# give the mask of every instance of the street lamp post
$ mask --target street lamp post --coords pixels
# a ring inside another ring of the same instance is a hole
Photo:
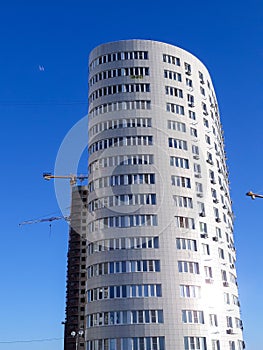
[[[84,333],[85,332],[81,329],[79,330],[76,332],[77,331],[72,331],[71,334],[72,337],[76,339],[76,350],[78,350],[79,341],[79,337],[83,337]]]
[[[250,198],[254,200],[256,198],[263,198],[263,195],[258,194],[256,193],[252,193],[254,192],[250,191],[245,194],[250,197],[252,197]]]

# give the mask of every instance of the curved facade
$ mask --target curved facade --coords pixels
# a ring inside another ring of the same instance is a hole
[[[216,97],[210,76],[205,66],[193,55],[177,47],[163,43],[145,40],[128,40],[101,45],[91,52],[89,62],[89,174],[87,266],[86,342],[88,350],[164,350],[221,349],[240,350],[244,348],[235,266],[236,257],[233,236],[233,217],[229,192],[228,170],[226,166],[223,135]]]

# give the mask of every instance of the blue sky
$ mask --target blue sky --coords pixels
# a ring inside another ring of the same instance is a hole
[[[0,350],[49,350],[62,349],[62,340],[58,340],[27,343],[4,343],[25,340],[63,338],[63,330],[61,322],[64,318],[67,241],[67,224],[61,221],[52,223],[51,232],[48,223],[18,227],[19,222],[29,219],[60,214],[52,183],[45,182],[42,178],[43,171],[53,171],[57,152],[63,138],[71,127],[87,113],[87,94],[88,54],[96,46],[104,42],[137,38],[164,41],[186,49],[201,59],[208,68],[213,79],[218,98],[225,135],[235,216],[235,239],[238,261],[237,265],[242,317],[244,324],[244,336],[249,350],[257,350],[263,347],[261,332],[263,327],[263,303],[261,299],[263,292],[262,255],[263,242],[261,220],[263,213],[263,200],[252,201],[244,195],[250,189],[263,194],[262,132],[263,128],[262,101],[263,71],[263,3],[258,0],[246,1],[198,1],[176,2],[172,0],[94,1],[74,0],[18,1],[0,2],[0,26],[1,48],[0,62],[1,170],[1,219],[0,272],[1,278],[0,301]],[[85,173],[85,165],[82,161],[80,171]],[[39,65],[45,67],[44,71],[39,70]]]

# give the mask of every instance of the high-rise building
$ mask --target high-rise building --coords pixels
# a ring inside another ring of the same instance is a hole
[[[72,186],[71,210],[70,217],[69,240],[67,260],[67,280],[66,303],[66,317],[63,323],[65,327],[64,332],[64,350],[84,350],[85,346],[84,337],[81,335],[85,328],[86,285],[87,276],[86,273],[86,247],[87,243],[86,230],[87,206],[87,186]]]
[[[244,349],[235,263],[236,257],[233,235],[233,220],[223,136],[217,101],[211,78],[206,68],[196,57],[184,50],[169,44],[147,40],[128,40],[101,45],[91,52],[89,62],[89,167],[86,270],[85,346],[87,350],[238,350]]]

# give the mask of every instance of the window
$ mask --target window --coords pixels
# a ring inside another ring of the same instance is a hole
[[[210,170],[209,171],[209,177],[212,184],[215,184],[216,183],[215,179],[215,175],[214,171]]]
[[[96,90],[89,95],[89,103],[91,103],[97,99],[103,96],[105,96],[122,93],[146,92],[150,92],[150,84],[141,84],[137,83],[139,84],[126,84],[110,85],[106,87],[100,88]]]
[[[199,215],[202,217],[205,217],[206,213],[205,215],[205,206],[203,202],[197,202]]]
[[[189,118],[193,120],[196,120],[196,113],[193,111],[189,110]]]
[[[181,115],[184,115],[184,108],[183,106],[171,103],[166,103],[166,111],[169,112]]]
[[[103,197],[96,199],[92,200],[88,205],[89,212],[91,212],[95,211],[99,209],[125,205],[125,206],[138,205],[156,205],[156,194],[146,194],[140,193],[142,194],[132,194],[118,195]]]
[[[191,185],[190,178],[178,176],[172,175],[171,178],[171,182],[172,186],[175,186],[187,188],[191,188]]]
[[[187,78],[186,79],[186,86],[190,88],[193,88],[193,84],[191,79]]]
[[[208,266],[204,266],[205,277],[211,279],[213,278],[212,267]]]
[[[153,237],[130,237],[114,238],[103,240],[95,241],[91,243],[88,244],[87,249],[88,255],[92,255],[99,252],[107,251],[111,250],[132,249],[158,249],[159,247],[159,237],[151,236]]]
[[[175,216],[176,224],[177,227],[182,228],[195,229],[195,223],[193,218],[185,217]]]
[[[173,80],[178,81],[182,82],[180,81],[182,81],[182,77],[180,73],[174,71],[168,70],[164,70],[164,78]]]
[[[221,274],[222,280],[223,282],[227,282],[227,274],[225,270],[221,270]]]
[[[169,138],[168,141],[168,145],[169,147],[178,149],[187,150],[187,142],[184,140],[177,139],[173,138]]]
[[[185,65],[185,70],[186,74],[191,75],[191,65],[190,64],[185,62],[184,67]]]
[[[217,198],[217,194],[216,190],[212,188],[211,191],[212,197],[214,201],[214,203],[218,203],[219,202]]]
[[[233,328],[233,320],[231,316],[227,316],[226,319],[226,324],[227,328]]]
[[[117,129],[127,128],[144,127],[151,127],[152,123],[152,119],[150,118],[127,118],[125,119],[115,119],[95,124],[89,131],[89,136],[93,136],[101,132],[106,130]]]
[[[195,137],[199,136],[197,134],[197,129],[190,127],[190,135]]]
[[[207,162],[212,165],[213,165],[213,158],[211,153],[209,152],[207,152]]]
[[[229,305],[230,303],[230,297],[229,293],[224,293],[224,303]]]
[[[165,91],[166,95],[174,96],[176,97],[183,98],[183,93],[182,89],[179,89],[172,86],[165,86]]]
[[[235,317],[235,327],[238,328],[239,328],[243,330],[243,323],[239,318]]]
[[[109,350],[115,350],[116,348],[116,343],[117,345],[116,339],[109,339]]]
[[[107,217],[103,217],[105,218],[95,220],[89,223],[88,227],[90,233],[102,230],[102,229],[115,228],[129,227],[146,226],[157,226],[157,215],[143,214],[145,215],[129,215],[123,216]]]
[[[218,327],[218,322],[217,315],[215,314],[210,314],[209,317],[210,322],[210,326],[214,327]]]
[[[203,113],[204,115],[208,115],[207,107],[205,103],[203,102],[202,101],[202,105]]]
[[[214,214],[215,219],[219,219],[219,212],[218,208],[215,207],[213,208]]]
[[[188,273],[199,274],[199,264],[195,262],[187,261],[178,261],[178,271],[181,273]]]
[[[184,298],[200,298],[200,286],[192,285],[180,285],[180,296]]]
[[[194,163],[194,168],[195,176],[197,177],[201,177],[201,165],[196,163]]]
[[[240,304],[237,296],[233,295],[232,294],[233,303],[234,305],[239,306],[240,306]]]
[[[245,342],[241,340],[236,341],[238,342],[238,349],[236,350],[241,350],[245,349]]]
[[[182,322],[185,323],[191,323],[200,324],[204,324],[204,316],[203,311],[193,310],[182,310]]]
[[[206,244],[202,243],[202,251],[204,255],[210,255],[210,249],[208,244]]]
[[[199,147],[195,145],[192,145],[192,153],[197,156],[199,156]]]
[[[220,259],[224,259],[224,250],[222,248],[218,248],[218,252],[219,256]]]
[[[192,198],[188,197],[181,196],[177,195],[174,195],[173,197],[175,205],[178,207],[191,208],[193,208],[193,203]]]
[[[200,87],[200,91],[203,96],[205,96],[205,90],[201,85]]]
[[[190,107],[194,107],[194,96],[190,94],[187,94],[187,98],[188,104]]]
[[[136,59],[147,60],[148,58],[148,52],[146,51],[133,51],[129,52],[125,51],[126,52],[121,52],[111,53],[100,56],[96,58],[91,62],[89,67],[91,71],[93,69],[97,66],[108,62],[119,60],[132,60]]]
[[[235,343],[235,341],[229,341],[229,350],[236,350]]]
[[[197,194],[202,194],[203,192],[203,187],[202,183],[196,182],[195,185]]]
[[[114,311],[98,313],[90,314],[87,315],[87,328],[99,326],[117,325],[122,324],[120,325],[131,324],[139,324],[144,323],[142,324],[153,323],[163,323],[163,310],[135,310],[131,311],[127,310],[128,311]]]
[[[207,224],[203,222],[198,223],[200,224],[200,232],[203,233],[207,233],[208,232],[207,228]]]
[[[184,250],[197,251],[197,245],[196,240],[183,238],[176,238],[176,246],[178,250]]]
[[[207,350],[206,339],[205,337],[197,337],[187,336],[189,337],[184,337],[184,350]]]
[[[189,169],[189,160],[185,158],[171,156],[170,159],[170,165],[173,166],[186,169]]]
[[[116,77],[125,76],[130,76],[131,79],[140,79],[144,77],[145,76],[149,76],[149,67],[130,67],[126,68],[112,69],[97,73],[97,74],[93,75],[89,81],[89,85],[92,86],[99,81]]]
[[[106,113],[115,111],[126,110],[150,110],[151,108],[151,101],[147,100],[128,100],[130,101],[125,101],[111,102],[103,104],[100,105],[94,108],[89,111],[89,118],[92,119],[97,116]]]
[[[198,73],[199,75],[200,83],[204,83],[204,78],[203,74],[199,71]]]
[[[203,118],[203,120],[204,126],[208,128],[209,127],[209,123],[207,119],[205,118]]]
[[[131,338],[121,338],[121,345],[120,350],[145,350],[143,349],[150,350],[165,350],[165,338],[163,337],[135,337]],[[92,349],[88,349],[86,350],[90,350]],[[102,349],[105,350],[107,349]]]
[[[216,235],[218,238],[222,238],[222,233],[220,228],[216,227]]]
[[[128,155],[121,155],[109,157],[101,158],[90,163],[89,169],[90,173],[100,169],[100,168],[104,168],[114,166],[121,166],[132,165],[145,164],[143,165],[149,164],[153,164],[154,162],[154,158],[152,154],[132,154]]]
[[[186,127],[185,123],[169,120],[168,121],[168,129],[184,132],[186,132]]]
[[[125,174],[121,175],[115,175],[104,177],[102,177],[90,182],[89,187],[89,191],[92,192],[97,189],[100,188],[111,187],[127,185],[138,184],[154,184],[155,182],[155,174]]]
[[[163,62],[175,65],[180,66],[180,59],[177,57],[171,55],[165,54],[163,54]]]
[[[121,273],[140,272],[160,272],[160,260],[128,260],[126,261],[115,261],[95,264],[88,267],[88,279],[96,276],[104,275]]]
[[[143,349],[152,350],[165,350],[165,337],[134,337],[132,338],[118,338],[118,347],[117,344],[117,339],[110,338],[102,339],[98,339],[87,341],[87,346],[86,350],[117,350],[115,349],[124,350],[145,350]]]
[[[212,339],[212,350],[220,350],[220,342],[221,341],[217,340]]]
[[[133,146],[143,145],[146,146],[151,146],[153,143],[153,138],[154,137],[146,135],[148,136],[131,136],[117,137],[106,139],[101,140],[94,143],[90,145],[89,150],[89,155],[90,155],[97,151],[106,149],[114,147]]]
[[[230,273],[229,274],[229,279],[231,283],[236,284],[237,284],[236,278],[234,274]]]
[[[206,143],[210,145],[211,143],[211,138],[207,135],[205,135],[205,139]]]

